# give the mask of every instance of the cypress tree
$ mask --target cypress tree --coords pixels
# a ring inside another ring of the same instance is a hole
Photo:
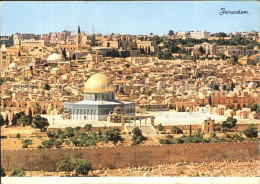
[[[0,126],[3,126],[5,123],[3,116],[0,114]]]
[[[151,54],[150,47],[149,45],[148,50],[148,55],[150,55]]]
[[[29,125],[33,124],[32,123],[32,119],[33,120],[31,108],[29,108]]]
[[[212,103],[211,94],[209,97],[209,104],[211,107]]]
[[[6,120],[5,120],[7,127],[9,124],[9,118],[7,114],[6,116]]]
[[[13,112],[12,125],[16,126],[15,125],[17,124],[17,120]]]

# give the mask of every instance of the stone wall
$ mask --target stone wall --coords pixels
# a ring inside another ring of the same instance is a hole
[[[55,171],[57,162],[64,157],[79,158],[89,159],[95,169],[106,167],[122,168],[134,166],[134,167],[141,166],[154,166],[160,164],[179,162],[183,161],[190,162],[198,162],[209,161],[207,162],[230,160],[248,161],[252,159],[258,160],[259,144],[256,142],[243,142],[241,143],[218,143],[212,144],[208,143],[200,144],[182,144],[174,145],[132,146],[119,147],[97,148],[76,148],[44,149],[40,150],[34,149],[12,150],[1,150],[1,165],[8,171],[12,170],[15,167],[19,167],[26,171],[30,170],[41,171],[41,170],[48,171]]]

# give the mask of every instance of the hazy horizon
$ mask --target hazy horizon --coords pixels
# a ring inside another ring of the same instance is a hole
[[[228,33],[236,31],[239,32],[245,32],[253,30],[260,31],[259,16],[260,18],[259,6],[259,2],[255,1],[218,1],[214,2],[196,1],[182,2],[178,1],[156,2],[155,1],[143,2],[138,1],[126,2],[119,1],[101,2],[96,1],[92,2],[82,2],[74,1],[70,2],[1,2],[1,36],[6,36],[17,33],[47,34],[53,32],[60,32],[65,30],[75,32],[77,31],[77,26],[80,25],[82,32],[91,33],[94,25],[94,33],[109,34],[114,33],[138,35],[148,35],[152,33],[156,35],[166,35],[169,30],[178,31],[192,31],[196,30],[200,31],[205,30],[212,33],[223,32]],[[222,7],[229,11],[248,11],[250,14],[235,14],[219,15]]]

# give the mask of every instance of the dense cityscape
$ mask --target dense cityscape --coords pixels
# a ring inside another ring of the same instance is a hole
[[[212,33],[205,31],[195,31],[175,32],[171,30],[163,36],[155,35],[122,35],[113,33],[108,35],[84,33],[78,25],[77,33],[73,34],[69,31],[37,35],[33,34],[16,34],[1,37],[1,123],[5,128],[1,130],[1,135],[7,138],[1,141],[3,150],[33,149],[69,147],[73,146],[78,147],[121,145],[148,145],[220,142],[254,141],[258,139],[257,125],[259,124],[259,89],[260,33],[255,31],[246,32],[218,33]],[[20,143],[16,143],[20,137],[24,138]],[[245,173],[250,175],[254,173]]]

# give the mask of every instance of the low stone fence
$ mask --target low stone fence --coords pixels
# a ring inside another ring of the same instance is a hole
[[[128,167],[149,166],[153,166],[161,164],[180,162],[184,161],[187,162],[209,162],[229,160],[231,161],[235,160],[244,161],[248,161],[252,159],[259,159],[259,142],[242,142],[240,143],[209,143],[187,144],[161,145],[141,146],[128,146],[110,147],[100,148],[96,147],[80,148],[69,148],[33,149],[11,150],[1,150],[1,165],[8,171],[12,170],[15,167],[19,167],[26,171],[56,171],[58,161],[66,157],[88,159],[92,164],[94,169],[100,169],[104,167],[123,168]]]

